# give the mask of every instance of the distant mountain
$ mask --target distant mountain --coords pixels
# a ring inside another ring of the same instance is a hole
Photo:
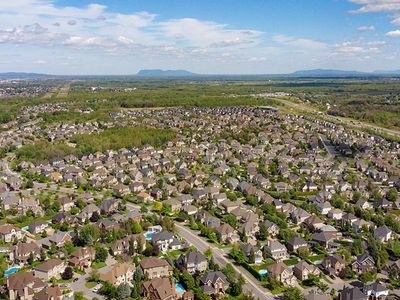
[[[17,72],[7,72],[3,73],[0,73],[0,78],[7,79],[28,79],[41,78],[52,77],[51,75],[36,73]]]
[[[361,72],[355,71],[346,71],[342,70],[326,69],[314,69],[310,70],[300,70],[287,75],[289,76],[296,77],[355,77],[366,76],[373,75],[370,73]]]
[[[377,70],[373,72],[374,74],[385,75],[396,75],[396,76],[400,75],[400,70]]]
[[[137,76],[148,77],[184,77],[199,76],[199,74],[193,73],[186,70],[171,70],[151,69],[144,69],[146,70],[141,70],[136,74]]]

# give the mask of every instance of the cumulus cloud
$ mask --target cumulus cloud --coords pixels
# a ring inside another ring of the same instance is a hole
[[[355,10],[353,10],[350,12],[357,13],[381,12],[393,12],[400,11],[400,0],[350,0],[352,3],[361,5],[361,7]]]
[[[168,37],[174,39],[176,43],[189,43],[194,46],[203,47],[222,47],[254,45],[258,43],[262,33],[254,30],[229,29],[227,25],[208,21],[203,21],[192,18],[182,18],[184,19],[179,19],[163,22],[159,25],[159,29]]]
[[[351,13],[359,14],[362,13],[376,13],[383,12],[389,13],[389,17],[393,19],[391,23],[394,25],[400,25],[400,0],[348,0],[353,3],[361,6],[358,9],[350,10]]]
[[[321,50],[326,48],[327,44],[322,42],[310,39],[300,38],[295,38],[284,35],[276,35],[272,37],[274,41],[279,43],[288,45],[293,46],[299,48],[311,50]]]
[[[336,56],[334,55],[356,56],[362,54],[375,54],[380,52],[378,45],[369,45],[369,43],[363,44],[359,41],[348,41],[340,43],[334,45],[332,50],[331,55]]]
[[[375,30],[375,26],[371,25],[367,26],[366,24],[365,26],[361,26],[356,29],[359,31],[373,31]]]
[[[393,30],[395,31],[390,31],[385,34],[386,36],[393,37],[400,37],[400,30]]]

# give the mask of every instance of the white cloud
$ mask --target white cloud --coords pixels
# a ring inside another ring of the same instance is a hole
[[[266,61],[266,57],[251,57],[247,60],[250,62],[261,62]]]
[[[273,40],[276,42],[287,45],[293,46],[299,48],[311,50],[321,50],[326,48],[327,44],[322,42],[310,39],[300,38],[295,38],[279,34],[281,35],[277,35],[273,36]]]
[[[366,45],[373,46],[383,46],[387,44],[385,41],[371,41],[366,43],[368,44]]]
[[[375,30],[375,26],[371,25],[367,26],[366,24],[365,26],[361,26],[356,29],[359,31],[373,31]]]
[[[389,18],[393,19],[391,23],[394,25],[400,25],[400,0],[347,0],[353,3],[362,6],[357,9],[349,11],[352,13],[358,14],[363,13],[389,13]]]
[[[346,42],[335,44],[331,53],[331,56],[341,55],[348,56],[356,56],[362,54],[375,54],[380,52],[380,50],[377,46],[379,45],[373,45],[373,47],[369,47],[372,46],[368,42],[365,44],[363,44],[359,41],[352,42],[350,41],[346,41]]]
[[[390,31],[385,34],[386,36],[393,37],[400,37],[400,30],[392,30],[394,31]]]
[[[400,11],[400,0],[348,0],[353,3],[361,5],[361,7],[355,10],[350,11],[353,13],[359,13],[380,12],[393,12]]]
[[[179,19],[163,22],[159,25],[159,29],[168,37],[173,39],[176,43],[180,44],[189,43],[194,46],[201,47],[219,47],[242,46],[250,46],[258,43],[262,33],[258,31],[237,29],[229,29],[227,25],[217,23],[208,21],[203,21],[192,18],[182,18],[184,19]]]

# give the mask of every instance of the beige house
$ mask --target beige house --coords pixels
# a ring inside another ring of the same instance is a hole
[[[300,280],[303,281],[308,279],[310,275],[312,275],[319,276],[321,272],[320,271],[317,267],[308,263],[304,261],[301,261],[297,263],[293,269],[293,272],[296,277]]]
[[[143,284],[144,296],[150,299],[155,300],[173,300],[178,299],[178,297],[174,286],[171,280],[167,278],[155,278],[149,281],[148,281]]]
[[[33,300],[34,293],[38,292],[46,286],[43,281],[38,278],[34,277],[32,273],[16,273],[18,274],[11,275],[6,277],[6,284],[9,296],[9,300],[14,300],[18,299],[23,300]]]
[[[278,262],[278,263],[272,265],[267,268],[268,270],[268,276],[272,276],[273,277],[279,281],[285,286],[294,286],[296,283],[296,279],[293,274],[293,271],[289,268],[282,262]]]
[[[129,263],[116,263],[109,271],[102,273],[100,273],[100,277],[99,277],[101,281],[107,281],[117,286],[118,286],[123,283],[126,283],[131,284],[135,270],[135,266],[133,264]]]
[[[44,280],[49,280],[54,277],[55,278],[59,278],[61,275],[65,270],[66,266],[64,262],[59,259],[49,259],[44,263],[40,265],[33,268],[34,274],[35,276]]]
[[[2,224],[4,225],[0,225],[0,239],[7,243],[11,242],[16,239],[19,240],[21,240],[22,239],[24,235],[23,231],[19,228],[9,224]]]
[[[172,275],[172,268],[166,260],[158,258],[147,258],[140,261],[139,264],[145,275],[147,275],[149,279],[164,277],[168,277]]]

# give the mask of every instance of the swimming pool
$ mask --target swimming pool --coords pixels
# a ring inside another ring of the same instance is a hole
[[[29,226],[25,226],[20,229],[26,232],[28,232],[29,228]]]
[[[177,293],[184,293],[186,291],[183,286],[182,284],[178,283],[177,284],[176,282],[175,287]]]
[[[4,272],[5,277],[6,276],[10,275],[18,271],[19,269],[19,267],[12,267],[8,269]]]
[[[257,272],[262,276],[266,276],[268,274],[268,270],[264,269],[262,269]]]
[[[148,232],[144,234],[144,235],[146,239],[147,240],[151,240],[153,235],[153,233],[152,232]]]

